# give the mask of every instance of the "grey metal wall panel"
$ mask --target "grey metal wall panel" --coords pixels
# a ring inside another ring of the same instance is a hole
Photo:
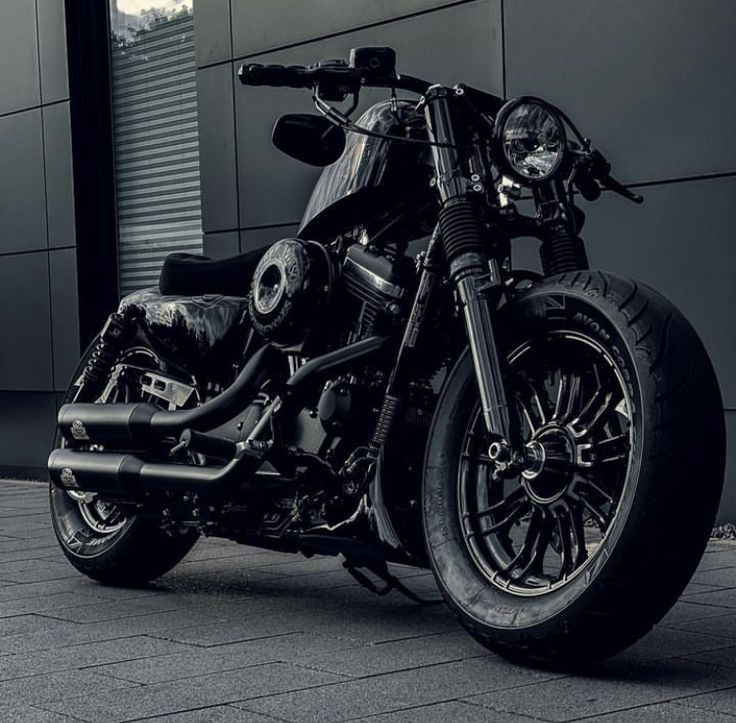
[[[40,109],[0,117],[0,205],[0,253],[43,249],[47,247],[42,123]]]
[[[64,102],[45,107],[42,109],[45,155],[46,191],[48,234],[48,244],[50,248],[75,246],[74,187],[73,177],[69,102]]]
[[[203,238],[203,252],[207,257],[218,259],[227,258],[239,254],[239,235],[238,231],[228,231],[230,232],[214,233],[205,234]],[[248,280],[244,280],[244,284],[247,286]]]
[[[595,267],[621,272],[644,281],[668,296],[684,311],[703,339],[716,365],[726,406],[736,409],[736,338],[732,323],[723,321],[736,307],[736,285],[734,281],[734,239],[731,220],[725,210],[733,208],[736,200],[736,177],[662,185],[641,189],[645,196],[645,205],[636,206],[609,194],[596,203],[586,205],[590,220],[582,235],[587,239],[591,264]]]
[[[200,66],[230,59],[232,55],[232,50],[230,20],[230,0],[194,0],[194,15],[196,58],[197,65]]]
[[[463,81],[500,94],[502,87],[502,62],[500,32],[500,5],[498,0],[471,3],[355,32],[257,57],[258,63],[310,63],[325,57],[346,57],[351,47],[363,45],[389,45],[397,49],[399,70],[423,75],[438,82],[449,83]],[[286,89],[238,87],[235,98],[238,142],[238,161],[241,227],[299,221],[317,174],[315,170],[285,156],[271,147],[270,136],[273,123],[281,113],[307,111],[312,108],[309,92]],[[385,97],[385,92],[375,90],[362,93],[362,107]],[[232,72],[239,66],[235,62]]]
[[[529,0],[505,3],[507,94],[532,94],[545,96],[568,111],[588,136],[614,160],[617,175],[626,182],[655,180],[736,170],[736,144],[733,139],[733,113],[736,106],[736,2],[719,0],[620,0],[614,3],[603,0]]]
[[[77,274],[76,249],[70,248],[49,251],[49,267],[53,356],[53,374],[54,390],[65,391],[80,357],[77,293]]]
[[[310,0],[306,2],[295,2],[291,0],[232,0],[233,41],[235,57],[263,52],[275,48],[304,42],[337,33],[351,30],[357,27],[451,4],[453,0],[355,0]]]
[[[271,227],[246,230],[240,231],[240,248],[241,252],[247,252],[259,248],[266,248],[278,240],[295,236],[299,225],[289,224]]]
[[[42,102],[47,103],[62,100],[69,97],[65,20],[64,0],[38,0],[37,4],[38,20],[38,28]]]
[[[202,225],[205,232],[238,228],[238,221],[235,121],[233,107],[233,87],[232,66],[227,64],[198,70],[197,78],[202,220]]]
[[[51,333],[49,299],[48,255],[44,252],[9,255],[0,258],[0,339],[0,390],[23,390],[44,391],[52,389]]]
[[[31,0],[4,0],[0,4],[0,114],[39,105],[40,98],[38,52],[36,26],[35,2]]]
[[[51,445],[56,414],[55,394],[49,392],[33,393],[0,392],[0,408],[3,412],[0,416],[0,466],[32,467],[40,471],[45,465]]]

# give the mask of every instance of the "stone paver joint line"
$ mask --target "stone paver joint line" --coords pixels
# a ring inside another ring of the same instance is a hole
[[[446,608],[423,608],[399,597],[373,597],[346,576],[336,558],[318,557],[308,560],[215,540],[202,540],[184,563],[146,590],[105,589],[69,569],[47,523],[47,495],[44,486],[0,481],[0,721],[76,721],[116,723],[141,720],[174,722],[365,721],[369,723],[452,723],[596,720],[606,723],[655,720],[736,723],[736,542],[712,542],[691,585],[661,623],[635,646],[581,677],[517,667],[487,652],[461,631]],[[436,593],[430,573],[397,569],[395,574],[411,577],[424,596]]]

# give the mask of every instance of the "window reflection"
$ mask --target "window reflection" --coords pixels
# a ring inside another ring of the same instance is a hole
[[[122,294],[156,284],[161,264],[168,254],[175,251],[201,252],[201,222],[196,90],[196,65],[194,52],[193,9],[189,0],[110,0],[112,86],[118,223],[120,288]]]

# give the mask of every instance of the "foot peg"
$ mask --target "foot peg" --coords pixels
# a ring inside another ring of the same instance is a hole
[[[237,452],[237,444],[231,440],[207,434],[201,433],[191,429],[183,430],[178,442],[170,451],[170,456],[175,457],[181,453],[188,452],[229,460],[233,458]]]

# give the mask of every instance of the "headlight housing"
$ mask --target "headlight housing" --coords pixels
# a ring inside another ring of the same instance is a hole
[[[501,108],[496,117],[495,130],[496,155],[506,171],[518,180],[526,183],[547,180],[559,169],[565,157],[566,143],[566,136],[563,122],[555,111],[541,100],[521,97],[510,101]]]

